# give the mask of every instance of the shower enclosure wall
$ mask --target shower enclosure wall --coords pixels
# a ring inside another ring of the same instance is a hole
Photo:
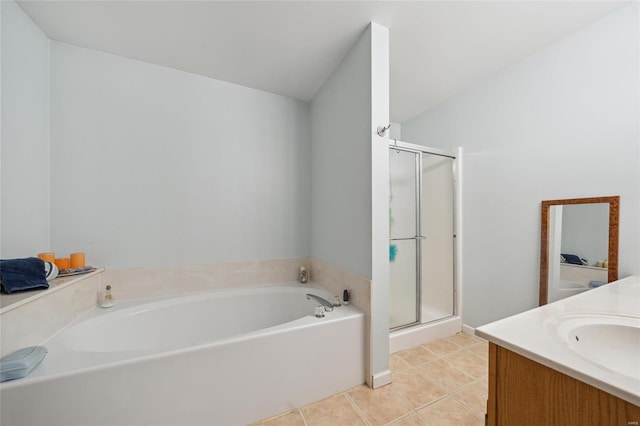
[[[391,141],[389,149],[390,179],[390,308],[391,348],[392,352],[414,344],[460,331],[461,321],[457,315],[458,307],[456,289],[456,215],[456,189],[459,164],[455,154],[404,142]]]

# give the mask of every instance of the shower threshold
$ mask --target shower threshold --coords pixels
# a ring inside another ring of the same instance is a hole
[[[444,319],[426,323],[419,323],[413,326],[390,332],[389,343],[390,354],[426,343],[430,341],[446,337],[462,331],[462,319],[458,316],[452,316]]]

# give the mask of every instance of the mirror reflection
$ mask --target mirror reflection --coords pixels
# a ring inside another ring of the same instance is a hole
[[[617,279],[618,212],[619,196],[578,199],[542,201],[541,234],[540,305],[575,295]]]
[[[606,283],[608,275],[608,241],[609,219],[609,204],[605,203],[564,205],[551,206],[549,217],[549,232],[551,237],[549,241],[549,273],[548,302],[552,302],[584,291]]]

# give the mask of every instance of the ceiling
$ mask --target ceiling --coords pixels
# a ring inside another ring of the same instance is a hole
[[[20,6],[50,39],[132,58],[307,101],[313,97],[371,20],[390,29],[390,60],[391,119],[395,122],[403,122],[440,103],[493,73],[574,32],[629,2],[607,1],[458,1],[279,1],[18,1]]]

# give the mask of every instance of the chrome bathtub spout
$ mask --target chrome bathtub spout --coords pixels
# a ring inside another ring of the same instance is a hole
[[[323,305],[326,312],[331,312],[333,309],[333,304],[321,297],[313,294],[306,294],[307,301],[308,300],[313,299],[322,305]]]

